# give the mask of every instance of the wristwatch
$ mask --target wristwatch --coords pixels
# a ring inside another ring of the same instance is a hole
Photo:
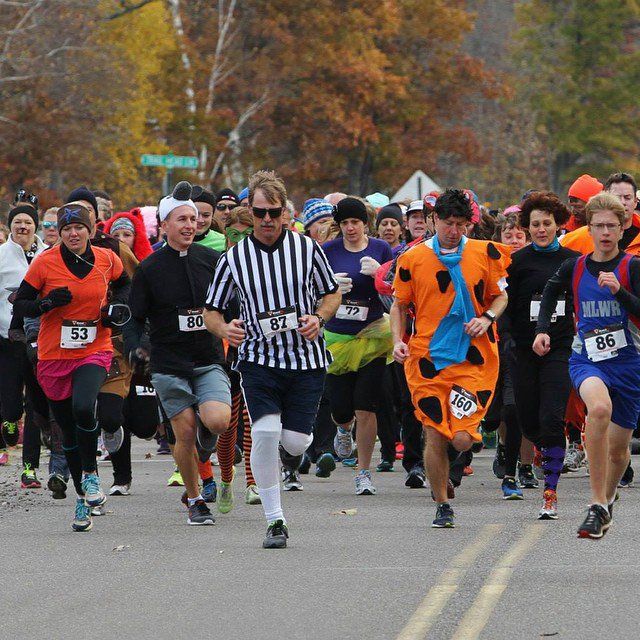
[[[486,310],[482,315],[483,316],[490,320],[491,324],[495,322],[497,317],[495,313],[490,310]]]
[[[318,318],[319,322],[319,328],[321,329],[325,327],[326,321],[323,316],[322,317],[321,315],[317,313],[312,315]]]

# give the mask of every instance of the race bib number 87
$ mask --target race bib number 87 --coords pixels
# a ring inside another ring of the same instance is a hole
[[[273,311],[269,311],[257,314],[257,318],[261,329],[265,337],[269,338],[274,336],[279,333],[297,329],[299,324],[295,306],[291,306],[285,308]]]

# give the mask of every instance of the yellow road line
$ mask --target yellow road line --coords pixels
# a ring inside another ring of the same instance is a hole
[[[444,571],[437,584],[431,588],[413,615],[395,640],[416,640],[423,639],[437,617],[444,608],[450,598],[457,590],[460,582],[478,555],[490,542],[494,540],[502,528],[502,524],[493,524],[484,526],[477,538],[460,552],[451,562],[448,569]]]
[[[452,637],[456,640],[476,640],[480,635],[486,625],[502,594],[506,588],[516,566],[538,541],[545,530],[545,526],[531,525],[503,557],[492,571],[484,583],[478,595],[459,624]]]

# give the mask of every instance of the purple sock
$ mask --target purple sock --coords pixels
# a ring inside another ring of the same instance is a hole
[[[560,474],[563,467],[565,452],[565,447],[553,446],[551,447],[542,448],[543,463],[542,466],[544,472],[545,482],[545,489],[549,489],[556,490]]]

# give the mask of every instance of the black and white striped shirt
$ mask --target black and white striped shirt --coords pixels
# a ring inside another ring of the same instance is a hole
[[[291,321],[294,306],[296,317],[316,313],[319,298],[338,290],[336,279],[323,251],[315,241],[303,235],[286,230],[272,246],[264,245],[251,235],[229,250],[219,260],[207,297],[206,307],[223,313],[235,292],[238,296],[246,337],[238,350],[238,360],[281,369],[300,370],[325,368],[331,361],[322,333],[312,342],[300,335]],[[281,331],[270,337],[265,336],[270,322],[263,317],[268,315],[274,318],[272,327],[278,325],[277,315],[284,326]],[[283,319],[288,308],[288,319]]]

